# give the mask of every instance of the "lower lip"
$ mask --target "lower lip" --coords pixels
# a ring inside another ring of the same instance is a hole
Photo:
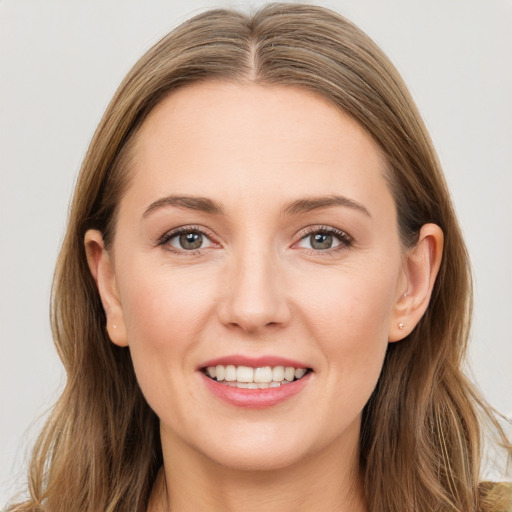
[[[273,388],[259,389],[243,389],[221,384],[203,374],[201,374],[206,385],[210,392],[220,399],[236,407],[259,409],[270,407],[281,403],[296,395],[302,391],[308,383],[310,379],[311,373],[308,374],[296,381]]]

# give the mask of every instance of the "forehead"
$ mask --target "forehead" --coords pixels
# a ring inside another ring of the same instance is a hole
[[[385,161],[377,145],[359,124],[319,95],[297,87],[285,86],[205,82],[185,87],[173,93],[153,110],[140,128],[134,148],[133,174],[128,193],[149,201],[159,194],[174,193],[215,196],[225,200],[235,195],[250,197],[252,193],[265,190],[268,195],[293,200],[297,195],[339,193],[350,194],[354,200],[369,201],[388,187],[385,178]]]

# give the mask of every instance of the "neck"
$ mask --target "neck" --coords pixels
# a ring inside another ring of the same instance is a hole
[[[314,510],[326,510],[340,512],[366,512],[361,480],[358,469],[358,455],[356,447],[344,452],[329,446],[325,451],[286,468],[260,471],[235,469],[222,466],[200,455],[188,446],[177,447],[173,445],[172,458],[167,457],[164,445],[164,464],[154,488],[148,512],[181,512],[191,510],[198,512],[233,512],[243,510],[247,512],[292,512],[310,512]]]

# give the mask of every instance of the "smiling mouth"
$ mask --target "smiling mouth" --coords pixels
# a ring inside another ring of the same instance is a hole
[[[310,368],[301,368],[278,366],[272,367],[268,366],[253,368],[248,366],[222,365],[204,367],[202,371],[207,377],[221,384],[242,389],[259,389],[276,388],[293,382],[299,380],[312,371]]]

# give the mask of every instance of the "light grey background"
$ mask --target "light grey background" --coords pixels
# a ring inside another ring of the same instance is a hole
[[[23,482],[27,455],[41,422],[35,420],[52,404],[65,379],[52,343],[48,319],[48,303],[53,268],[64,229],[68,202],[80,163],[95,128],[115,88],[138,57],[173,26],[210,6],[255,7],[264,2],[129,0],[0,0],[0,416],[0,506]],[[473,261],[476,289],[475,317],[470,358],[473,374],[488,400],[501,411],[512,416],[512,57],[512,0],[333,0],[320,3],[349,17],[372,36],[390,56],[409,85],[428,126],[446,172]]]

